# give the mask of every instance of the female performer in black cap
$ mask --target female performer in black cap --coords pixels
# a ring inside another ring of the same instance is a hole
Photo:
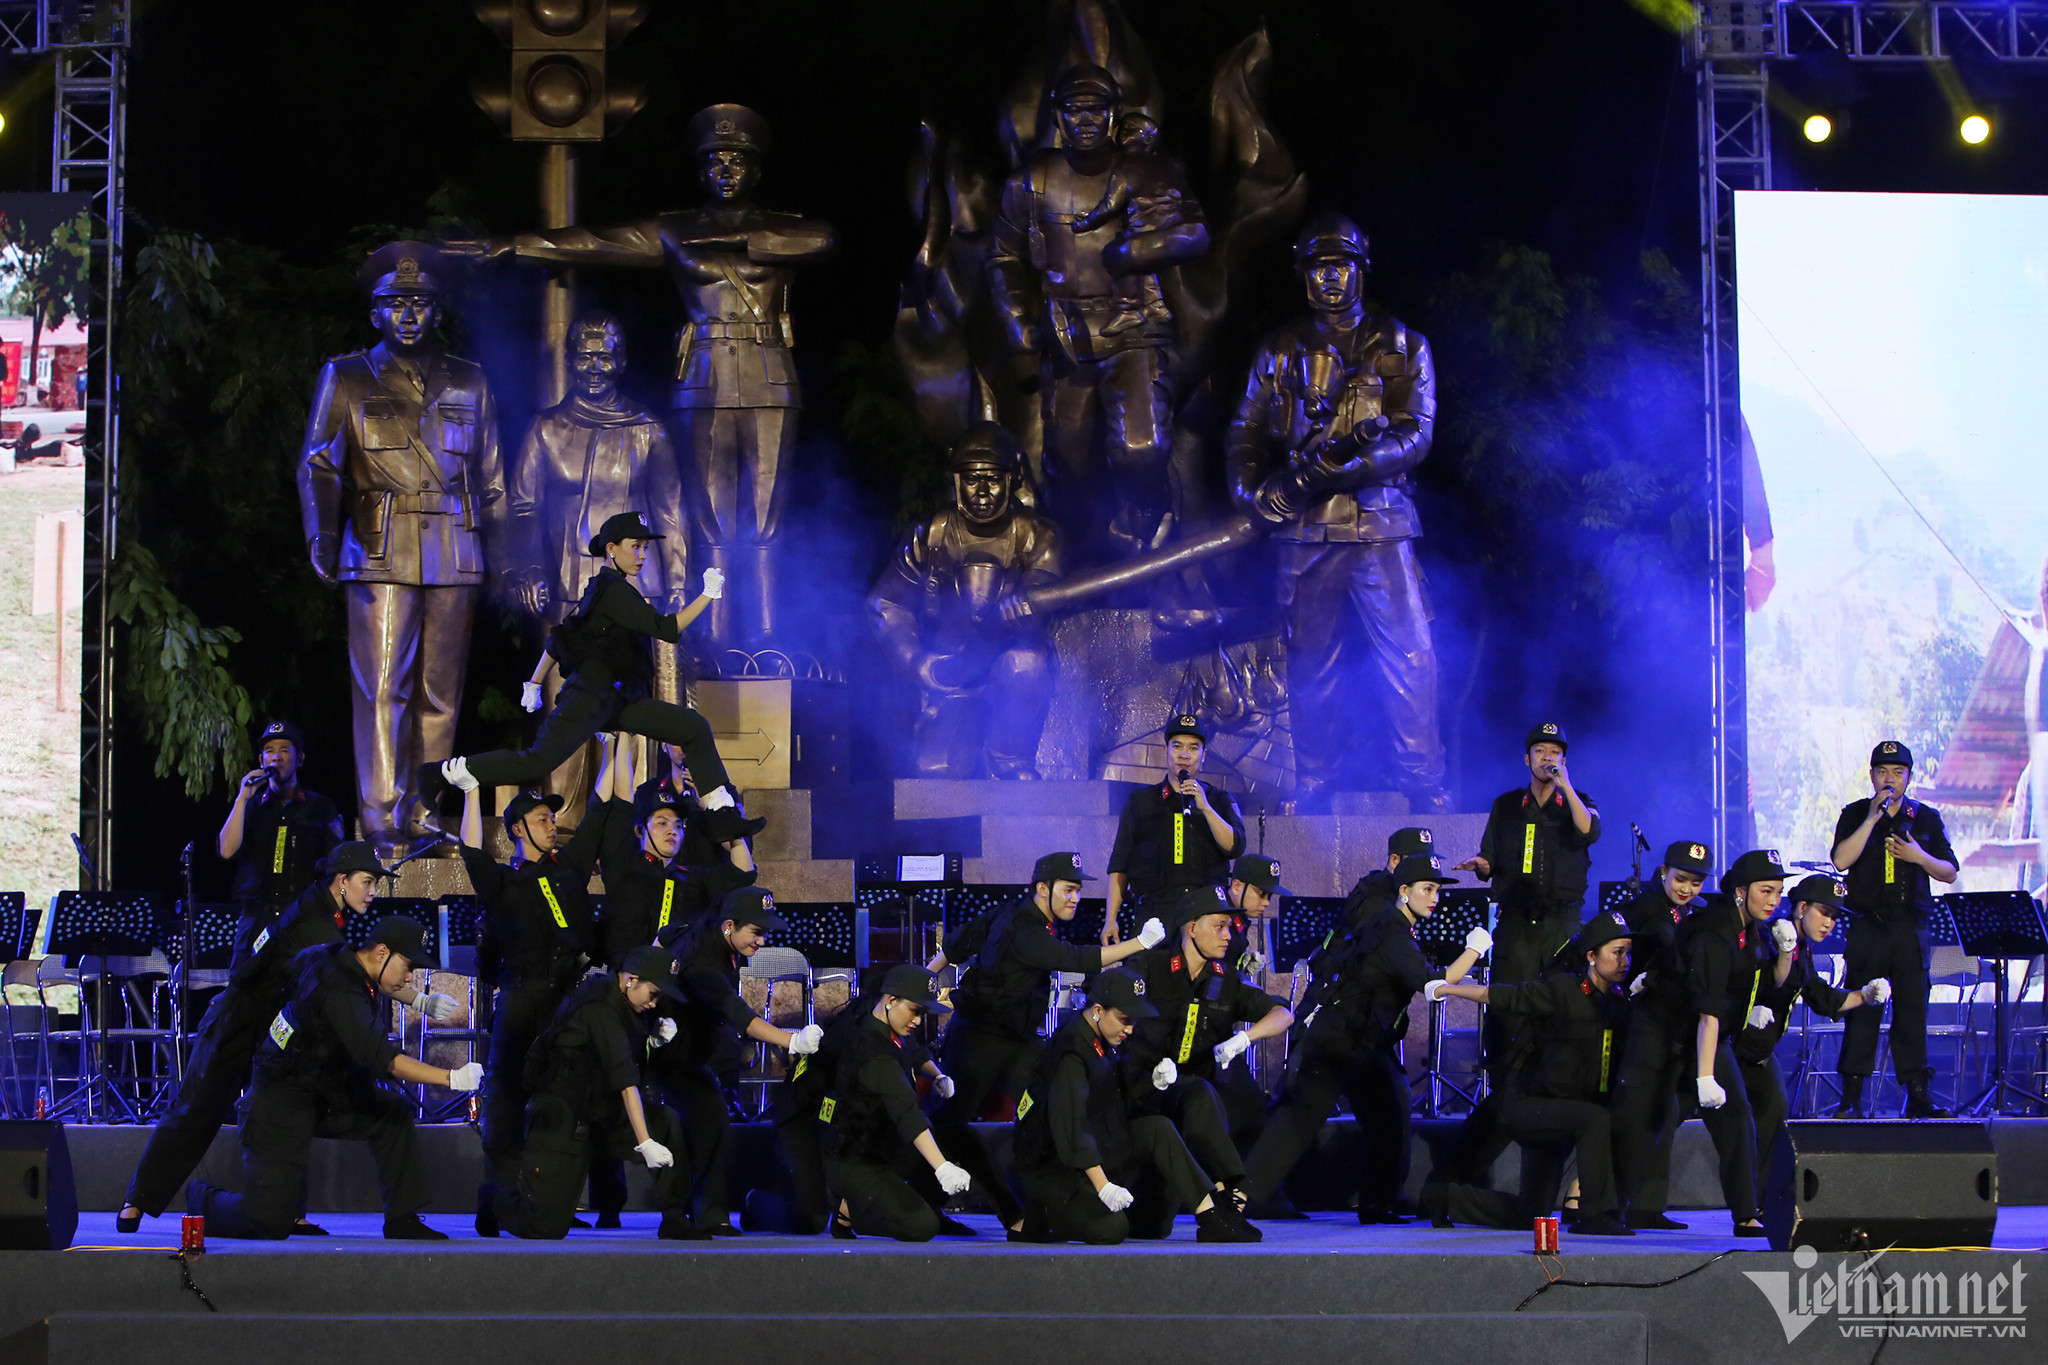
[[[704,592],[677,613],[658,614],[635,584],[651,540],[663,539],[634,512],[621,512],[607,519],[590,544],[590,553],[607,561],[589,583],[575,612],[556,628],[522,698],[528,709],[537,709],[540,685],[550,670],[561,669],[569,676],[532,747],[522,752],[502,750],[420,766],[415,787],[444,816],[457,813],[448,796],[469,777],[485,786],[537,786],[565,759],[601,731],[617,731],[679,746],[706,810],[737,805],[707,721],[693,709],[652,698],[654,663],[649,642],[677,643],[681,633],[723,590],[722,574],[707,570]]]

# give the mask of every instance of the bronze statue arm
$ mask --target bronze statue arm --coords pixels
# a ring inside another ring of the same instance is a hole
[[[1103,262],[1112,275],[1152,274],[1171,266],[1199,259],[1208,253],[1210,242],[1206,225],[1197,218],[1173,225],[1120,238],[1102,251]]]
[[[1015,178],[1004,187],[987,264],[987,271],[991,300],[1002,324],[1007,343],[1013,351],[1037,355],[1043,347],[1039,323],[1041,309],[1034,274],[1029,261],[1028,228],[1034,210],[1027,184],[1021,185]]]
[[[603,265],[650,268],[664,264],[664,247],[659,225],[650,221],[613,228],[568,227],[505,237],[454,240],[444,245],[452,253],[491,259],[506,255],[543,263],[565,265]]]
[[[347,401],[332,361],[324,364],[316,383],[297,474],[304,536],[312,568],[322,582],[333,586],[338,568],[343,465],[346,457]]]
[[[510,505],[506,493],[506,480],[494,397],[486,390],[479,405],[478,442],[475,463],[468,476],[473,480],[470,486],[486,554],[486,565],[493,571],[511,563],[514,549],[511,543]]]
[[[754,229],[746,234],[746,247],[750,261],[759,264],[796,264],[824,259],[836,252],[837,243],[831,225],[815,220],[802,220],[793,224]]]
[[[1225,436],[1227,486],[1233,505],[1242,513],[1258,516],[1257,496],[1267,477],[1267,447],[1270,416],[1276,395],[1274,356],[1269,349],[1262,346],[1253,358],[1244,393]]]
[[[1412,333],[1413,345],[1409,356],[1408,395],[1401,407],[1387,413],[1385,425],[1362,426],[1321,448],[1304,471],[1311,487],[1324,491],[1348,490],[1389,483],[1411,471],[1425,459],[1432,445],[1435,408],[1433,360],[1426,340]]]

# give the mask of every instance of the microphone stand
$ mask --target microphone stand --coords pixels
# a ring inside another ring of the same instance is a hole
[[[1626,889],[1630,900],[1634,900],[1641,892],[1643,854],[1649,851],[1651,846],[1638,825],[1631,821],[1632,841],[1632,872],[1626,883]]]
[[[180,865],[184,888],[184,912],[180,938],[180,956],[177,985],[172,994],[174,1075],[179,1082],[183,1080],[187,1046],[185,1023],[189,1006],[189,978],[196,951],[197,904],[193,876],[195,842],[187,842],[180,856]]]

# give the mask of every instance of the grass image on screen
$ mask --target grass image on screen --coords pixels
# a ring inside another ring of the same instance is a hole
[[[1963,869],[1956,889],[2037,888],[2042,878],[2034,836],[2043,802],[2029,771],[2027,676],[2042,645],[2041,597],[2048,525],[2048,197],[1763,192],[1736,196],[1742,411],[1755,451],[1745,518],[1751,553],[1747,631],[1749,766],[1758,842],[1797,858],[1826,859],[1839,807],[1868,793],[1870,748],[1886,737],[1905,741],[1916,755],[1914,794],[1941,808]]]
[[[0,889],[26,891],[31,905],[45,901],[54,890],[77,886],[78,865],[68,837],[78,830],[80,638],[83,579],[83,460],[85,336],[80,319],[86,296],[91,232],[87,195],[0,195],[0,462],[0,716],[0,845],[9,851]]]

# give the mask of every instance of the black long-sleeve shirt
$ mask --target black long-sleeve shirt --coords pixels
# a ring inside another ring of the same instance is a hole
[[[1578,792],[1591,817],[1590,829],[1582,834],[1577,828],[1562,789],[1553,790],[1550,799],[1539,806],[1530,787],[1505,792],[1493,802],[1479,848],[1490,869],[1490,879],[1503,913],[1514,912],[1540,918],[1566,910],[1576,911],[1585,897],[1590,873],[1590,848],[1601,835],[1598,808],[1590,793]]]
[[[1373,1047],[1394,1041],[1404,1032],[1399,1023],[1409,1003],[1437,973],[1422,953],[1413,927],[1397,906],[1386,905],[1326,953],[1316,984],[1317,1019],[1311,1026],[1319,1036]]]
[[[1230,794],[1206,782],[1201,783],[1210,804],[1233,831],[1228,848],[1218,844],[1192,798],[1182,797],[1162,782],[1133,792],[1123,807],[1107,871],[1128,876],[1131,898],[1139,902],[1156,891],[1221,884],[1227,878],[1231,861],[1247,846],[1243,820]]]
[[[1100,1165],[1112,1173],[1131,1157],[1131,1144],[1126,1116],[1129,1098],[1114,1050],[1101,1041],[1081,1013],[1064,1022],[1046,1044],[1024,1097],[1019,1101],[1013,1141],[1017,1167],[1048,1172],[1081,1171]]]
[[[622,1092],[641,1083],[641,1062],[649,1035],[640,1015],[633,1011],[613,976],[588,978],[571,992],[534,1046],[527,1068],[537,1094],[548,1094],[565,1101],[582,1120],[596,1124],[625,1124]]]
[[[951,1027],[966,1027],[1025,1041],[1037,1037],[1050,1003],[1051,972],[1092,974],[1102,968],[1100,946],[1070,944],[1058,939],[1056,924],[1030,900],[1021,900],[997,913],[987,929],[987,936],[962,981],[956,1002],[957,1016]]]
[[[1239,1024],[1255,1023],[1281,1004],[1228,963],[1205,962],[1192,978],[1181,950],[1162,946],[1141,953],[1121,964],[1146,981],[1147,998],[1160,1013],[1160,1018],[1142,1020],[1120,1049],[1132,1073],[1149,1073],[1159,1060],[1171,1058],[1182,1076],[1213,1080],[1216,1070],[1212,1048],[1229,1038]]]
[[[484,909],[483,931],[477,955],[480,978],[495,985],[516,988],[567,987],[581,971],[580,958],[598,953],[595,917],[587,892],[606,828],[602,803],[594,803],[564,848],[508,866],[465,844],[460,851],[473,888]]]
[[[741,957],[727,943],[714,910],[669,940],[677,952],[677,983],[685,998],[681,1003],[664,998],[660,1009],[678,1022],[678,1036],[655,1054],[654,1068],[708,1066],[719,1072],[734,1070],[740,1062],[740,1040],[756,1015],[739,994]]]
[[[292,959],[293,986],[290,1000],[272,1023],[258,1048],[254,1071],[257,1085],[277,1085],[306,1090],[347,1091],[362,1089],[388,1076],[398,1049],[389,1037],[387,1011],[379,1009],[378,991],[353,951],[343,942],[310,947]]]
[[[634,698],[648,695],[656,673],[649,641],[678,642],[681,632],[677,614],[659,614],[634,584],[607,564],[590,579],[576,609],[551,638],[548,647],[574,684],[601,691],[615,688]]]
[[[887,1167],[930,1126],[920,1108],[912,1076],[921,1059],[920,1051],[872,1014],[872,1005],[850,1022],[833,1057],[831,1087],[819,1114],[841,1159]]]
[[[1760,977],[1752,1004],[1767,1006],[1774,1014],[1770,1025],[1760,1028],[1746,1024],[1735,1041],[1735,1054],[1743,1063],[1758,1063],[1772,1055],[1785,1032],[1791,1008],[1802,996],[1810,1007],[1830,1020],[1842,1015],[1849,993],[1835,988],[1811,969],[1810,944],[1803,940],[1795,943],[1793,962],[1783,985],[1776,982],[1776,957],[1760,965]]]
[[[1660,881],[1649,885],[1620,911],[1631,932],[1631,986],[1637,977],[1648,977],[1646,985],[1633,999],[1635,1012],[1669,1024],[1679,1021],[1685,1011],[1686,993],[1676,956],[1676,935],[1686,916],[1683,910],[1672,902]]]
[[[721,848],[713,861],[694,863],[684,861],[692,846],[686,841],[675,859],[665,862],[642,850],[635,832],[635,813],[631,805],[616,798],[605,800],[601,866],[606,893],[602,930],[602,959],[616,971],[630,949],[654,943],[661,931],[672,925],[694,921],[720,906],[727,891],[755,883],[758,873],[734,867]]]
[[[1743,914],[1732,904],[1712,902],[1694,911],[1679,928],[1674,949],[1684,981],[1687,1013],[1694,1016],[1714,1015],[1720,1022],[1720,1038],[1731,1042],[1741,1030],[1760,988],[1760,957],[1768,951],[1768,932],[1763,925],[1745,924]]]
[[[340,815],[332,800],[299,786],[280,799],[266,789],[245,808],[242,843],[231,860],[233,900],[275,905],[293,898],[316,876],[315,865],[339,843]]]
[[[291,989],[294,958],[307,948],[342,943],[345,911],[322,883],[308,886],[274,923],[246,922],[241,929],[231,963],[230,985],[246,992],[265,1009],[272,1011],[282,1007]]]
[[[1496,984],[1489,988],[1489,1009],[1506,1010],[1531,1022],[1535,1030],[1534,1046],[1510,1082],[1517,1094],[1604,1103],[1610,1094],[1619,1055],[1619,1034],[1625,1023],[1628,1007],[1626,997],[1618,990],[1598,990],[1589,977],[1550,974],[1529,982]]]
[[[1897,859],[1887,848],[1888,836],[1903,829],[1931,856],[1954,866],[1958,862],[1937,809],[1907,798],[1895,813],[1878,819],[1861,854],[1845,872],[1846,902],[1851,911],[1888,921],[1923,922],[1935,905],[1930,876],[1922,866]],[[1846,805],[1837,821],[1834,841],[1837,845],[1862,825],[1869,813],[1872,799],[1864,798]]]

